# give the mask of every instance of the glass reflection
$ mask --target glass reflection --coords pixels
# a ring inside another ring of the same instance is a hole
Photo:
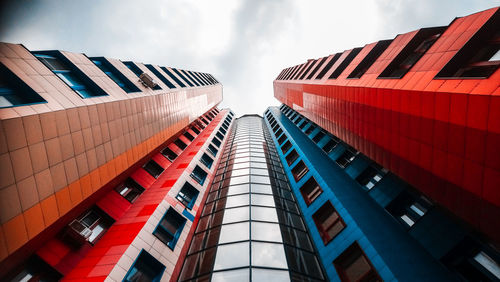
[[[281,234],[280,227],[279,225],[274,223],[252,222],[251,225],[252,231],[252,235],[251,233],[252,240],[257,240],[277,242],[282,242],[282,238]]]
[[[259,205],[266,206],[275,207],[274,199],[273,196],[267,195],[252,194],[251,200],[251,204],[254,205]]]
[[[256,266],[272,267],[279,268],[287,268],[287,263],[284,249],[283,245],[279,244],[270,243],[252,242],[252,264]]]
[[[241,221],[249,220],[249,207],[242,207],[238,208],[226,209],[224,211],[223,224],[236,222]]]
[[[219,243],[226,243],[238,241],[249,240],[249,226],[248,222],[241,222],[243,223],[230,224],[221,226],[219,241]]]
[[[249,242],[242,242],[244,243],[239,243],[224,245],[219,245],[217,249],[216,257],[215,259],[214,270],[218,270],[237,267],[248,266],[249,264]]]
[[[272,191],[272,190],[270,185],[258,184],[251,184],[251,189],[252,193],[273,194]]]
[[[253,268],[252,271],[252,280],[255,281],[264,281],[283,282],[287,282],[291,281],[290,278],[288,271],[282,270],[260,269]]]
[[[213,273],[211,281],[214,282],[231,282],[235,281],[242,282],[249,281],[249,269],[247,268],[245,269],[232,270],[228,271],[216,272]],[[254,281],[258,281],[260,280],[256,280]],[[266,280],[262,280],[260,281],[264,281]]]
[[[236,207],[238,206],[249,205],[249,194],[242,194],[244,195],[240,195],[227,197],[226,204],[226,208]]]
[[[228,188],[228,192],[227,194],[228,196],[233,195],[245,193],[248,193],[249,191],[249,184],[239,184],[241,185],[229,186]]]
[[[272,208],[262,207],[254,207],[256,206],[252,207],[252,212],[251,216],[252,220],[257,220],[274,222],[278,222],[278,218],[277,215],[276,210]]]

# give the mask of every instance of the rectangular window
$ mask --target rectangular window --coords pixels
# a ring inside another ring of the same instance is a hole
[[[196,166],[193,170],[191,174],[191,177],[201,185],[203,185],[205,181],[208,174],[202,168],[198,166]]]
[[[293,145],[289,142],[291,141],[286,141],[284,145],[281,148],[281,149],[284,155],[292,146]]]
[[[187,181],[176,196],[176,199],[182,203],[186,208],[191,209],[194,205],[198,196],[199,192],[199,191],[190,184]]]
[[[383,281],[379,276],[377,272],[371,263],[358,244],[355,242],[342,253],[333,263],[340,277],[341,281],[366,281],[381,282]]]
[[[220,131],[216,133],[216,137],[220,139],[221,140],[225,139],[224,138],[224,136]]]
[[[303,130],[308,123],[308,122],[309,121],[305,120],[298,126],[299,128],[299,129]]]
[[[6,281],[18,281],[22,282],[37,281],[59,281],[62,279],[62,275],[37,255],[32,255],[29,259],[22,264],[21,268],[17,267],[16,266],[17,272],[10,276],[4,277]]]
[[[339,77],[340,75],[347,67],[358,54],[362,49],[363,48],[355,48],[353,49],[352,49],[342,62],[343,63],[340,63],[333,73],[330,75],[329,79],[335,79]]]
[[[336,62],[341,55],[343,53],[336,53],[323,69],[316,78],[317,80],[322,79],[331,68]]]
[[[189,80],[190,79],[187,79],[185,75],[184,75],[178,70],[174,68],[171,68],[178,76],[182,78],[182,80],[186,83],[191,87],[195,87],[194,86]]]
[[[157,238],[165,244],[171,249],[173,250],[179,237],[186,222],[186,219],[171,207],[170,207],[165,214],[155,229],[153,233]]]
[[[323,190],[321,188],[314,178],[315,177],[312,177],[304,183],[300,189],[300,191],[304,199],[304,200],[308,206],[321,194]]]
[[[39,103],[46,103],[46,101],[33,90],[6,67],[0,63],[0,108],[27,105]]]
[[[357,182],[363,186],[370,190],[381,180],[388,171],[377,164],[374,163],[366,168],[356,179]]]
[[[406,227],[410,228],[421,218],[425,215],[432,206],[432,203],[428,199],[423,196],[414,195],[411,193],[406,191],[402,191],[388,206],[387,204],[386,210],[392,215],[401,223]]]
[[[83,98],[89,98],[99,96],[107,96],[107,94],[101,89],[89,78],[60,53],[57,51],[55,52],[39,52],[33,53],[37,58],[73,90]]]
[[[312,139],[313,142],[317,144],[318,143],[320,142],[325,135],[326,134],[322,131],[319,131]]]
[[[174,144],[182,150],[184,150],[187,146],[182,140],[178,139],[177,138],[174,142]]]
[[[159,67],[173,80],[182,88],[186,87],[186,85],[182,82],[173,74],[165,67]]]
[[[306,129],[305,134],[307,135],[311,134],[316,128],[316,126],[312,124]]]
[[[164,148],[161,152],[166,158],[172,162],[179,156],[168,147]]]
[[[148,65],[145,65],[154,75],[162,81],[165,85],[171,89],[176,88],[174,84],[173,84],[164,76],[152,65],[150,64],[146,64]]]
[[[140,78],[140,76],[144,73],[134,62],[128,61],[127,62],[123,62],[136,76]],[[156,84],[153,88],[153,90],[161,90],[162,88],[158,85]]]
[[[336,162],[340,167],[345,168],[354,160],[357,154],[354,149],[350,148],[349,148],[344,151],[344,152],[336,161]]]
[[[279,145],[281,145],[287,138],[288,137],[284,134],[282,135],[281,136],[278,140]]]
[[[392,42],[392,40],[381,40],[375,45],[365,57],[356,67],[351,73],[348,77],[349,78],[361,78],[363,75],[373,64]]]
[[[164,171],[164,168],[162,167],[157,163],[153,160],[148,161],[143,167],[143,169],[147,171],[149,174],[155,178],[158,178],[160,174]]]
[[[346,225],[331,203],[328,201],[322,206],[314,213],[312,217],[325,245],[326,245],[344,229]]]
[[[92,244],[95,244],[102,236],[105,232],[114,222],[112,218],[100,209],[95,206],[84,213],[79,217],[71,222],[66,230],[65,235],[64,233],[65,238],[69,238],[72,242],[77,243],[80,245],[87,241]]]
[[[95,65],[102,71],[121,88],[127,93],[137,92],[141,91],[132,83],[115,67],[108,61],[102,57],[98,58],[94,57],[90,58]]]
[[[132,203],[143,193],[145,189],[135,181],[133,179],[129,178],[123,183],[115,188],[117,192],[131,203]]]
[[[330,139],[322,148],[323,151],[328,154],[329,153],[334,149],[339,142],[339,141],[334,139]]]
[[[221,141],[215,137],[212,139],[212,143],[218,147],[220,147],[221,143]]]
[[[142,249],[139,255],[125,276],[123,281],[127,282],[150,281],[155,282],[159,282],[165,270],[165,266],[155,258],[147,252]]]
[[[213,163],[213,160],[208,154],[204,153],[201,158],[200,161],[209,169],[210,169]]]
[[[196,128],[197,127],[193,125],[191,128],[191,130],[197,134],[200,134],[200,131]]]
[[[295,162],[295,160],[297,160],[299,156],[295,149],[293,149],[285,158],[287,162],[287,163],[289,166]]]
[[[303,80],[305,77],[316,63],[317,61],[318,63],[319,59],[317,59],[313,61],[308,67],[304,73],[303,71],[303,73],[300,77],[300,78],[298,79]]]
[[[329,56],[322,58],[321,60],[315,68],[310,74],[307,78],[307,80],[313,79],[312,78],[318,71],[324,63],[328,57]]]
[[[208,151],[215,157],[217,154],[218,150],[211,144],[209,144],[207,148]]]
[[[291,171],[293,175],[296,182],[297,182],[306,175],[309,170],[303,161],[299,161],[294,167]]]
[[[278,127],[279,128],[275,133],[276,138],[278,136],[280,136],[283,132],[283,130],[282,129]]]

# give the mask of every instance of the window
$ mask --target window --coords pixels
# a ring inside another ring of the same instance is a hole
[[[211,144],[209,144],[207,148],[208,151],[215,157],[217,154],[218,150]]]
[[[312,124],[306,129],[305,134],[307,135],[311,134],[316,128],[316,126]]]
[[[337,141],[339,140],[331,139],[322,147],[322,149],[323,151],[328,154],[329,153],[334,149],[339,142]]]
[[[309,121],[305,120],[298,126],[299,128],[299,129],[303,130],[308,123],[308,122]]]
[[[83,214],[77,219],[70,223],[69,227],[65,235],[70,237],[72,239],[80,240],[83,236],[89,243],[93,244],[97,242],[102,236],[105,232],[114,222],[112,218],[100,209],[95,206]]]
[[[124,183],[116,187],[115,189],[117,192],[131,203],[132,203],[143,193],[145,189],[131,178],[128,178]]]
[[[194,136],[193,136],[188,132],[187,131],[182,134],[190,141],[193,141],[194,140]]]
[[[153,233],[157,238],[165,244],[171,249],[173,250],[179,237],[186,222],[186,219],[171,207],[170,207],[165,214],[155,229]]]
[[[326,134],[322,131],[319,131],[312,139],[313,142],[317,144],[317,143],[321,141],[321,140],[325,135]]]
[[[409,228],[413,226],[419,219],[425,215],[432,206],[432,203],[428,199],[423,196],[414,195],[407,191],[403,191],[386,207],[387,211],[397,219],[402,224]]]
[[[177,138],[174,142],[174,144],[178,146],[181,150],[184,150],[187,146],[182,140],[178,139]]]
[[[221,140],[225,139],[224,138],[224,136],[220,131],[216,133],[217,138],[219,138]]]
[[[60,281],[62,275],[56,271],[53,267],[36,255],[32,255],[22,266],[23,267],[10,277],[6,277],[5,281],[24,281],[22,282],[31,281]]]
[[[159,176],[164,170],[160,165],[153,160],[148,161],[143,167],[143,169],[147,171],[149,174],[155,178],[158,178]]]
[[[375,269],[362,250],[356,242],[346,249],[333,263],[340,277],[341,281],[383,281],[379,276]]]
[[[202,84],[199,80],[192,75],[193,74],[189,72],[184,70],[181,70],[179,71],[183,73],[183,75],[184,73],[186,77],[190,78],[193,83],[197,86],[201,86]]]
[[[309,65],[309,66],[306,70],[300,77],[300,78],[298,79],[303,80],[305,77],[316,63],[316,61],[317,63],[319,59],[315,60]]]
[[[179,156],[168,147],[164,148],[161,152],[166,158],[172,162]]]
[[[281,148],[281,149],[284,155],[292,146],[293,145],[289,142],[291,141],[286,141],[284,145]]]
[[[33,90],[14,74],[6,67],[0,63],[0,108],[33,104],[40,103],[45,103],[46,101]]]
[[[335,209],[329,201],[328,201],[314,213],[312,217],[325,245],[327,244],[345,228],[345,224]],[[316,181],[312,184],[314,185]]]
[[[363,48],[356,48],[352,49],[342,62],[343,63],[340,63],[333,73],[330,75],[329,79],[335,79],[339,77],[340,75],[345,69],[352,61],[358,54],[361,50]]]
[[[287,138],[288,137],[284,134],[282,135],[281,136],[278,140],[279,145],[281,145]]]
[[[317,79],[322,79],[335,63],[338,59],[342,53],[336,53],[323,69],[316,78]]]
[[[295,162],[299,156],[295,149],[293,149],[285,158],[287,162],[287,163],[289,166]]]
[[[377,164],[373,164],[369,166],[356,178],[357,182],[368,189],[369,190],[373,188],[382,178],[388,171]]]
[[[357,153],[358,152],[354,152],[354,150],[350,148],[349,148],[344,151],[344,152],[336,161],[336,162],[340,167],[345,168],[353,161]]]
[[[201,158],[200,160],[206,167],[210,169],[213,163],[213,159],[205,153],[204,153]]]
[[[318,65],[316,67],[310,74],[307,78],[307,80],[309,80],[314,76],[324,63],[328,57],[323,57],[325,58],[322,58]]]
[[[176,82],[179,86],[183,88],[187,86],[183,83],[173,74],[165,67],[160,67],[168,76]]]
[[[130,61],[126,62],[122,62],[138,77],[140,77],[144,72],[133,62]],[[157,85],[153,87],[153,90],[161,90],[162,88],[158,85]]]
[[[191,130],[197,134],[200,134],[200,131],[196,128],[197,127],[193,125],[191,128]]]
[[[176,199],[182,203],[186,208],[191,209],[194,205],[196,201],[199,191],[190,184],[186,182],[181,189],[178,194],[177,193]]]
[[[34,53],[37,58],[71,88],[83,98],[89,98],[97,96],[103,96],[108,95],[91,80],[60,53],[56,51],[57,52],[44,52],[43,54],[39,52]]]
[[[280,129],[278,125],[277,129],[278,128],[275,132],[275,135],[276,137],[281,135],[283,132],[281,128]]]
[[[174,72],[186,82],[190,87],[194,87],[194,85],[189,81],[190,80],[185,77],[187,76],[185,76],[178,70],[174,68],[171,68]]]
[[[297,182],[309,171],[307,167],[303,161],[299,161],[291,171],[293,175],[296,182]]]
[[[420,29],[416,35],[412,39],[400,52],[380,75],[379,78],[402,78],[437,40],[446,27],[436,27],[434,28],[426,28]]]
[[[202,117],[200,117],[201,121],[207,125],[210,123],[205,119]]]
[[[108,61],[104,58],[90,58],[95,65],[102,71],[111,79],[121,88],[127,93],[136,92],[141,91],[132,83],[119,71]]]
[[[174,84],[173,84],[157,70],[153,65],[149,64],[145,65],[152,73],[162,81],[165,85],[171,89],[176,88]]]
[[[376,44],[365,57],[356,67],[351,73],[348,77],[349,78],[361,78],[362,76],[388,47],[391,44],[392,40],[383,40],[376,43]]]
[[[204,171],[201,167],[197,166],[196,166],[192,172],[191,175],[191,177],[195,180],[202,186],[207,176],[207,172]]]
[[[215,136],[212,140],[212,143],[216,145],[218,147],[220,147],[221,143],[220,139],[219,141]]]
[[[148,282],[150,281],[155,282],[159,282],[165,270],[165,266],[161,263],[155,258],[144,250],[142,250],[132,266],[124,277],[123,281],[130,282]]]
[[[300,191],[304,199],[304,200],[308,206],[319,196],[322,192],[323,191],[319,185],[313,177],[312,177],[305,183],[304,184],[300,189]]]

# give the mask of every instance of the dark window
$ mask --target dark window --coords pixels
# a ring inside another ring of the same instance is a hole
[[[357,151],[355,154],[354,150],[349,148],[350,149],[346,149],[342,155],[336,160],[336,162],[340,167],[345,168],[353,161],[357,153]]]
[[[322,192],[323,191],[319,185],[313,177],[311,177],[300,189],[300,191],[304,199],[304,200],[308,206],[319,196]]]
[[[341,281],[367,281],[374,282],[383,281],[379,276],[375,269],[367,257],[357,243],[356,241],[355,243],[346,249],[333,263],[340,277]]]
[[[362,49],[363,48],[355,48],[350,51],[350,52],[345,58],[338,66],[335,70],[330,76],[329,79],[335,79],[339,77],[340,75],[345,69],[352,61]]]
[[[158,178],[159,176],[164,170],[160,165],[153,160],[148,161],[143,167],[147,172],[155,178]]]
[[[182,134],[190,141],[193,141],[194,140],[194,136],[193,136],[188,132],[187,131]]]
[[[90,58],[95,65],[102,71],[121,88],[127,93],[136,92],[141,91],[132,83],[118,70],[108,61],[104,58]]]
[[[72,89],[83,98],[89,98],[99,96],[107,96],[107,94],[101,89],[89,78],[60,53],[57,51],[55,52],[38,52],[34,53],[37,58]]]
[[[165,214],[155,229],[153,233],[157,238],[173,250],[178,239],[187,220],[171,207],[170,207]]]
[[[200,130],[197,129],[199,128],[195,128],[197,127],[193,125],[191,128],[191,130],[197,134],[200,134]]]
[[[199,191],[190,184],[186,182],[181,189],[177,195],[176,198],[178,200],[188,209],[192,209],[199,193]]]
[[[224,136],[220,131],[216,133],[216,136],[221,140],[225,139],[224,138]]]
[[[291,171],[293,175],[296,182],[297,182],[309,171],[307,167],[303,161],[299,161],[292,169]]]
[[[187,86],[183,83],[173,74],[165,67],[160,67],[165,73],[181,87],[183,88]]]
[[[327,244],[345,228],[345,224],[340,216],[330,202],[328,201],[314,213],[312,217],[325,245]],[[316,188],[313,186],[313,189],[320,189],[315,193],[321,193],[321,188]],[[316,180],[311,184],[313,185],[317,185]]]
[[[322,79],[335,63],[341,55],[343,53],[336,53],[332,58],[327,64],[316,78],[317,79]]]
[[[23,264],[22,268],[15,273],[9,276],[5,281],[60,281],[62,275],[57,272],[54,268],[39,257],[37,255],[33,255]]]
[[[207,148],[208,151],[215,157],[217,154],[218,150],[211,144],[209,144]]]
[[[432,206],[432,203],[428,199],[423,196],[414,195],[407,191],[403,191],[386,207],[387,211],[391,214],[401,223],[409,228],[413,226],[419,219],[425,215]]]
[[[210,123],[205,119],[203,117],[199,118],[201,119],[201,121],[207,125]]]
[[[287,138],[286,134],[285,134],[281,135],[281,136],[278,140],[279,145],[281,145]]]
[[[322,148],[323,151],[327,153],[327,154],[331,152],[339,142],[339,141],[334,139],[330,139]]]
[[[322,131],[319,131],[312,139],[313,142],[317,144],[317,143],[321,141],[321,140],[325,135],[326,134]]]
[[[179,156],[169,148],[167,146],[166,148],[161,151],[161,152],[166,158],[172,162]]]
[[[0,108],[33,104],[40,103],[45,103],[46,101],[20,79],[9,70],[4,65],[0,63]]]
[[[141,77],[140,76],[143,72],[140,68],[135,65],[136,64],[130,61],[126,61],[128,62],[123,62],[137,77]]]
[[[377,164],[373,164],[369,166],[356,178],[356,181],[369,190],[373,188],[384,176],[387,172],[388,171]]]
[[[213,159],[210,157],[205,153],[204,153],[201,158],[200,160],[206,167],[210,169],[213,163]]]
[[[185,83],[186,83],[191,87],[195,86],[188,80],[190,79],[187,79],[185,75],[184,75],[178,70],[174,68],[171,68],[177,75],[183,79]]]
[[[500,26],[500,11],[497,10],[494,14],[455,55],[438,74],[436,78],[460,77],[483,78],[487,78],[491,75],[496,72],[500,65],[500,32],[497,27]]]
[[[144,250],[142,250],[132,266],[124,277],[123,281],[130,282],[148,282],[150,281],[155,282],[159,282],[165,270],[165,266],[147,252]]]
[[[281,128],[279,128],[275,133],[275,135],[276,137],[281,135],[283,132]]]
[[[182,140],[178,139],[177,138],[174,142],[174,144],[178,146],[181,150],[184,150],[187,146]]]
[[[95,206],[84,213],[78,218],[74,220],[69,224],[67,229],[64,235],[65,237],[71,239],[71,241],[76,243],[81,244],[87,241],[92,244],[98,241],[106,231],[114,222],[112,218],[100,209]]]
[[[183,70],[180,71],[183,72],[186,76],[190,78],[192,82],[196,84],[196,86],[199,86],[204,85],[203,82],[202,82],[189,71]]]
[[[299,129],[303,130],[304,128],[308,123],[308,122],[309,121],[305,120],[298,126],[299,128]]]
[[[299,79],[302,80],[305,78],[305,77],[309,72],[315,64],[317,62],[318,62],[319,59],[315,60],[309,65],[309,66],[303,74],[301,75]]]
[[[195,180],[202,186],[205,181],[207,176],[207,172],[204,171],[201,167],[197,166],[192,170],[191,177]]]
[[[306,129],[305,134],[308,135],[313,132],[316,128],[316,126],[312,124]]]
[[[299,156],[295,149],[293,149],[285,158],[287,162],[287,163],[289,166],[296,161]]]
[[[176,88],[174,84],[173,84],[164,76],[152,65],[150,64],[146,64],[148,65],[145,65],[150,71],[164,83],[167,87],[172,88],[170,89]]]
[[[129,178],[124,182],[124,183],[116,187],[115,190],[122,196],[130,202],[132,203],[143,193],[145,189],[135,181],[133,179]]]
[[[303,119],[299,116],[295,121],[294,119],[294,124],[298,125]]]
[[[212,140],[212,143],[218,147],[220,147],[221,143],[220,139],[219,141],[215,136]]]
[[[322,58],[318,65],[315,68],[310,74],[307,78],[307,80],[309,80],[313,77],[315,73],[319,72],[318,71],[324,63],[328,57],[323,57],[325,58]]]
[[[351,73],[348,77],[349,78],[361,78],[362,76],[373,64],[386,49],[391,44],[392,40],[381,40],[383,41],[379,41],[365,57],[356,67]]]
[[[292,146],[293,145],[289,142],[291,141],[286,141],[284,145],[281,148],[281,149],[284,155]]]
[[[420,29],[416,35],[412,39],[400,52],[380,75],[379,78],[402,78],[436,41],[445,29],[445,27],[437,27],[433,28],[426,28]]]

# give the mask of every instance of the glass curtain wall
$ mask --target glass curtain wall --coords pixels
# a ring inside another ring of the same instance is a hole
[[[269,133],[260,116],[252,115],[239,118],[233,127],[204,208],[182,269],[179,280],[186,281],[323,281],[324,276],[302,218],[291,192]]]

